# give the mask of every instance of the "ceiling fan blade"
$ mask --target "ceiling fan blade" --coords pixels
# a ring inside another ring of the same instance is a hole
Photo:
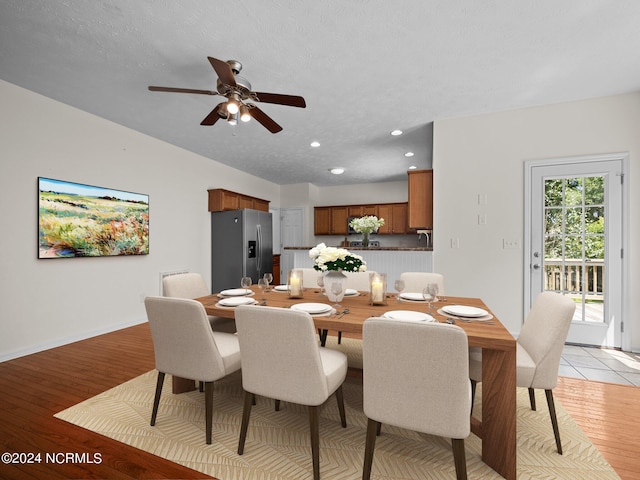
[[[150,86],[147,88],[151,91],[167,92],[180,93],[202,94],[209,95],[218,95],[218,92],[207,90],[190,89],[182,88],[165,87],[155,86]]]
[[[227,62],[217,59],[213,57],[207,57],[219,78],[222,83],[228,85],[235,87],[236,85],[235,77],[231,67]]]
[[[261,110],[255,105],[250,105],[249,113],[254,119],[260,123],[272,133],[276,133],[284,129],[278,124],[270,117]]]
[[[208,126],[214,125],[220,118],[222,118],[218,113],[218,112],[223,105],[223,103],[220,103],[209,113],[201,123],[201,125]]]
[[[278,104],[302,108],[306,108],[306,103],[303,97],[299,96],[278,94],[261,92],[253,92],[255,96],[255,100],[265,103],[269,103]]]

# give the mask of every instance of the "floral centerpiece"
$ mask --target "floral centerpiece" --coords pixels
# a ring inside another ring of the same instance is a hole
[[[315,247],[309,250],[309,257],[313,259],[314,263],[314,269],[322,272],[323,276],[323,285],[328,298],[334,302],[340,302],[345,294],[347,277],[343,272],[365,272],[367,268],[366,263],[361,256],[354,254],[343,248],[327,247],[324,243],[320,243]]]
[[[378,216],[365,216],[353,219],[352,219],[349,224],[350,227],[354,229],[357,233],[363,233],[363,246],[367,248],[369,241],[369,234],[378,230],[385,222],[383,218],[378,219]]]
[[[320,243],[309,251],[309,257],[314,260],[314,269],[322,272],[331,271],[363,272],[366,271],[366,263],[360,255],[354,254],[343,248],[327,247],[324,243]]]

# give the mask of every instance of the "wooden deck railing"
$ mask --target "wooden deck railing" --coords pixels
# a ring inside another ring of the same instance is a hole
[[[585,294],[587,298],[596,299],[602,299],[603,293],[604,265],[604,260],[589,260],[583,264],[582,260],[576,259],[545,259],[544,266],[544,272],[545,290],[549,290],[561,292],[567,292],[577,294]]]

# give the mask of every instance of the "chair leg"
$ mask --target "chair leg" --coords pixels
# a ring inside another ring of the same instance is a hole
[[[470,413],[472,416],[473,412],[474,403],[475,395],[476,391],[477,381],[476,381],[472,379],[470,380],[471,384],[471,409]]]
[[[379,422],[378,423],[376,431],[376,436],[380,436],[381,434],[381,430],[382,424],[383,423]]]
[[[558,425],[555,407],[552,390],[548,389],[545,392],[550,415],[555,438],[558,453],[561,455],[563,454]]]
[[[533,388],[528,388],[529,398],[530,400],[531,410],[536,411],[536,407],[535,392]]]
[[[199,392],[204,392],[204,382],[200,381],[199,382]]]
[[[380,429],[381,423],[371,419],[368,419],[366,438],[364,462],[363,469],[362,480],[370,480],[373,458],[377,433]]]
[[[152,426],[154,426],[156,422],[157,413],[159,405],[162,390],[165,377],[165,372],[158,372],[156,388],[154,401],[152,410],[152,414],[150,424]]]
[[[277,399],[275,401],[275,411],[279,411],[280,409],[280,405],[281,401]]]
[[[212,443],[212,434],[213,412],[213,398],[214,382],[204,382],[205,404],[206,440],[206,444],[209,445]]]
[[[309,406],[309,413],[310,431],[312,455],[313,471],[313,476],[314,480],[320,480],[319,450],[319,416],[320,406]]]
[[[467,480],[466,456],[465,452],[464,439],[452,439],[452,445],[456,475],[456,480]]]
[[[245,444],[249,421],[252,405],[252,401],[254,396],[251,392],[245,392],[242,421],[237,454],[242,455],[243,453]]]
[[[336,343],[341,344],[342,334],[342,333],[340,330],[338,333],[338,342]]]
[[[347,427],[344,403],[342,384],[336,391],[335,393],[341,421],[341,425],[344,429]]]

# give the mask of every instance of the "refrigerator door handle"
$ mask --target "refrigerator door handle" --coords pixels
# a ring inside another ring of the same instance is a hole
[[[257,263],[258,277],[259,279],[262,275],[261,269],[262,265],[262,233],[261,226],[259,223],[257,226]]]

